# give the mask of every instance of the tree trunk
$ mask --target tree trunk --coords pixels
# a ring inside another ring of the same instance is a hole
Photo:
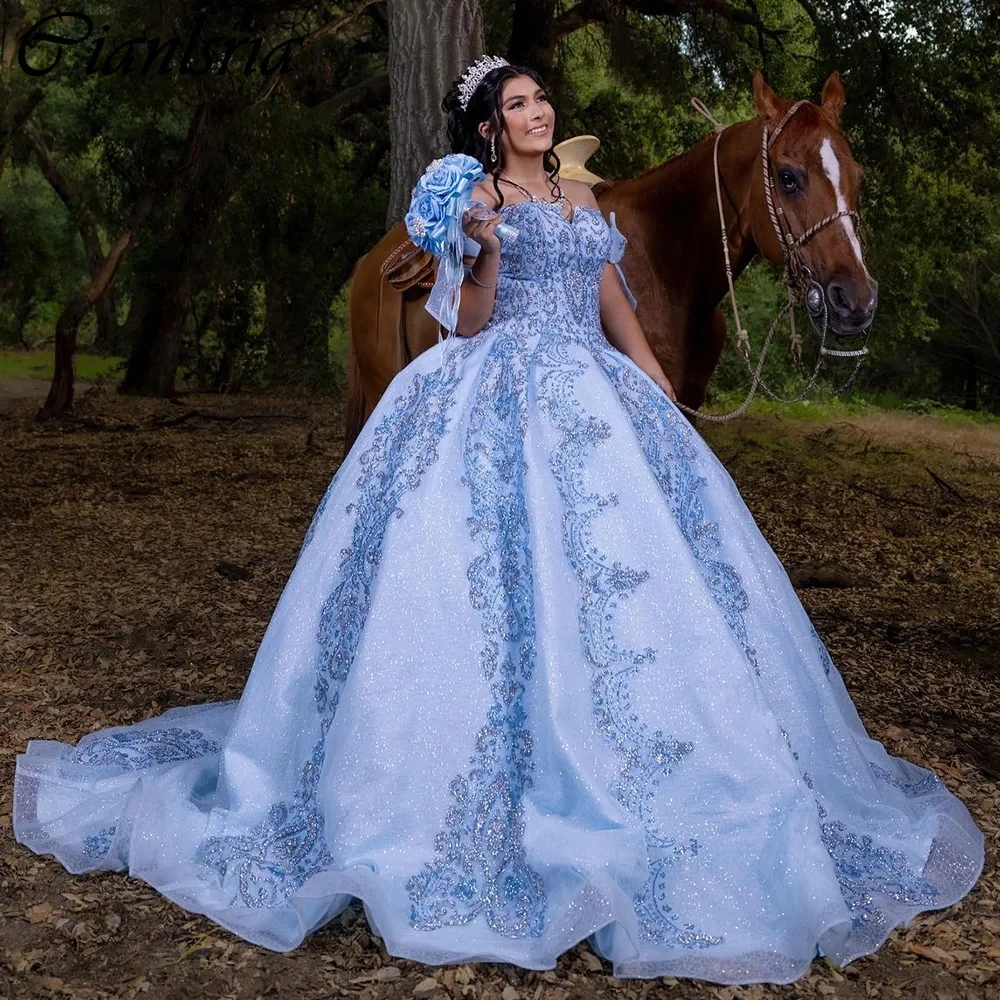
[[[483,52],[483,22],[478,0],[388,0],[389,30],[388,62],[390,83],[391,187],[386,223],[387,230],[404,216],[409,206],[413,185],[430,161],[449,152],[446,118],[441,106],[443,98],[455,79]]]
[[[238,361],[244,349],[249,331],[252,315],[252,306],[249,286],[238,281],[222,296],[215,313],[217,331],[223,346],[223,351],[214,386],[218,392],[238,392],[242,386],[242,375],[238,370]]]
[[[188,313],[192,281],[185,265],[187,260],[174,261],[178,266],[160,272],[139,315],[139,324],[126,371],[119,390],[124,394],[167,397],[175,395],[175,380],[180,354],[182,337]]]
[[[91,304],[85,293],[78,293],[71,299],[58,318],[55,333],[55,363],[54,374],[46,400],[36,415],[36,420],[41,422],[68,412],[71,408],[74,396],[74,382],[73,359],[76,347],[78,327]]]
[[[973,411],[978,409],[978,389],[979,373],[975,351],[968,348],[965,352],[964,375],[964,409]]]
[[[119,391],[126,394],[152,396],[171,396],[175,394],[175,379],[187,317],[199,267],[197,251],[220,211],[230,198],[239,180],[234,171],[226,168],[225,162],[211,158],[200,161],[190,181],[191,186],[175,217],[175,224],[163,257],[164,262],[144,291],[144,301],[131,328],[134,332],[128,366]]]
[[[36,301],[35,296],[33,295],[26,299],[18,302],[13,308],[15,316],[15,326],[18,340],[24,349],[29,350],[33,347],[26,342],[25,333],[25,327],[35,307]]]
[[[133,239],[133,233],[128,231],[121,235],[113,246],[100,270],[93,278],[87,289],[73,296],[57,320],[55,343],[55,366],[54,375],[47,398],[36,416],[36,420],[43,421],[63,414],[72,408],[74,389],[73,357],[75,352],[79,325],[88,309],[105,294],[113,279],[128,247]]]
[[[121,355],[126,353],[128,343],[125,338],[123,326],[119,323],[117,313],[117,298],[113,289],[109,289],[105,296],[95,304],[97,331],[94,343],[94,349],[101,354],[110,355]]]
[[[549,86],[553,85],[554,56],[556,39],[554,30],[556,14],[556,0],[515,0],[511,36],[506,57],[514,64],[527,65],[537,70]]]

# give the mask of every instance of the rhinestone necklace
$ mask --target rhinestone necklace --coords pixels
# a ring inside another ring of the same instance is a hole
[[[557,181],[557,187],[560,192],[559,196],[554,200],[539,198],[534,195],[521,185],[501,172],[499,178],[506,181],[517,189],[531,201],[556,207],[565,218],[566,214],[565,209],[568,201]]]

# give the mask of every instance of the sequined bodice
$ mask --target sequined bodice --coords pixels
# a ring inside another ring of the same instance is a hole
[[[611,243],[610,231],[600,211],[590,206],[576,206],[572,220],[567,219],[555,204],[535,201],[509,204],[500,209],[505,221],[519,230],[517,240],[502,246],[497,294],[491,324],[515,319],[530,326],[561,317],[592,330],[599,329],[599,286]]]

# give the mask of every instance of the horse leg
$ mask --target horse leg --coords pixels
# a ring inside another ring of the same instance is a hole
[[[347,455],[357,438],[367,418],[365,399],[363,391],[361,374],[353,344],[349,338],[346,378],[346,386],[344,410],[344,444],[343,457]]]

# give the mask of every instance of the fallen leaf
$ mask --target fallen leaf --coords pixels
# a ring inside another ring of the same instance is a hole
[[[51,904],[44,902],[35,905],[28,909],[27,914],[28,921],[34,924],[40,923],[50,918],[54,911]]]

